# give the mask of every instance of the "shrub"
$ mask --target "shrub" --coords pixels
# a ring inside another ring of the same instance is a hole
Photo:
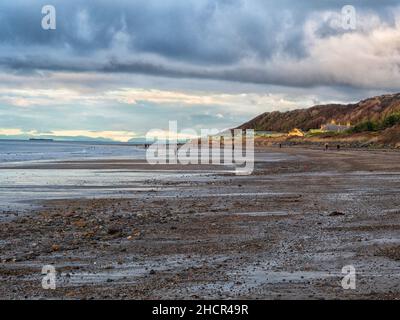
[[[393,113],[385,118],[381,121],[380,122],[376,122],[369,120],[358,124],[348,131],[352,132],[350,133],[370,132],[382,130],[386,129],[400,123],[400,113]]]
[[[351,129],[350,130],[351,132],[356,133],[371,131],[377,131],[379,128],[379,123],[375,122],[368,120],[370,121],[363,122],[359,124],[358,124]]]
[[[397,124],[400,124],[400,113],[395,113],[391,115],[390,115],[383,120],[382,123],[382,129],[385,129],[393,126]]]

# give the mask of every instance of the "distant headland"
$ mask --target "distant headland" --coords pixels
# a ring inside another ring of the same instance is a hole
[[[55,141],[53,139],[45,138],[30,138],[29,141],[40,141],[51,142]]]

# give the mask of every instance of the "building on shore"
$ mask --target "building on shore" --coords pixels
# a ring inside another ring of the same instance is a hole
[[[300,129],[296,128],[295,128],[291,130],[288,134],[289,137],[305,137],[305,132]]]
[[[338,125],[336,122],[337,121],[332,120],[331,123],[323,125],[321,125],[321,129],[319,129],[323,132],[343,132],[349,130],[352,126],[350,122],[349,122],[345,125],[339,123]]]

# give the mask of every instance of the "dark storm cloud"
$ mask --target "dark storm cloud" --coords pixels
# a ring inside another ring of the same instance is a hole
[[[0,40],[3,44],[18,46],[41,46],[50,50],[60,48],[68,51],[73,55],[89,53],[112,47],[119,33],[126,37],[126,44],[131,53],[147,53],[156,54],[167,58],[194,63],[230,64],[249,54],[254,54],[265,59],[273,54],[277,46],[276,31],[280,29],[285,21],[284,16],[286,8],[279,9],[272,3],[265,3],[258,1],[231,0],[161,1],[52,1],[57,10],[57,30],[50,32],[40,29],[40,9],[48,1],[20,1],[16,2],[6,1],[0,4],[1,17]],[[296,34],[296,26],[293,25],[287,46],[294,55],[302,51],[299,41],[292,37]],[[301,21],[304,17],[304,13],[295,17]]]
[[[305,86],[339,84],[351,84],[326,74],[311,72],[306,76],[300,67],[298,73],[290,71],[282,72],[279,66],[264,66],[278,56],[299,61],[308,58],[310,54],[303,27],[314,13],[330,10],[337,12],[349,1],[309,1],[287,0],[275,1],[253,0],[197,0],[193,1],[173,0],[135,0],[96,1],[60,0],[50,1],[57,11],[57,30],[47,31],[41,29],[41,8],[50,2],[39,0],[3,0],[0,5],[0,65],[4,68],[23,73],[38,70],[84,72],[145,74],[179,78],[216,79],[243,82],[276,84],[292,86]],[[389,8],[396,5],[398,1],[380,1],[354,0],[350,3],[365,13],[369,10],[393,24]],[[322,39],[343,32],[332,28],[323,20],[315,33]]]

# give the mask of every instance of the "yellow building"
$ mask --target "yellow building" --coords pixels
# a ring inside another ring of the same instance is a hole
[[[289,137],[304,137],[305,135],[305,134],[301,129],[295,128],[291,130],[288,134]]]

